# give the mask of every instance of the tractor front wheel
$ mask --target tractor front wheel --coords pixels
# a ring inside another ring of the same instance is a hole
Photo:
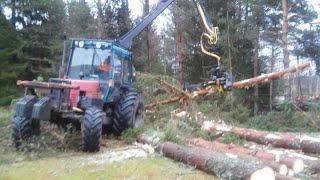
[[[113,128],[114,134],[120,136],[123,131],[129,128],[138,128],[144,121],[144,106],[143,99],[140,93],[132,91],[129,91],[129,92],[123,95],[115,108],[114,113]]]
[[[89,108],[85,111],[85,115],[82,124],[82,131],[83,147],[83,151],[88,152],[96,152],[100,150],[100,142],[102,131],[102,125],[103,119],[105,115],[103,111],[100,109],[92,107],[93,108]]]
[[[40,130],[40,125],[38,121],[37,120],[33,120],[29,118],[17,116],[16,115],[13,119],[12,130],[12,135],[14,143],[17,148],[22,144],[22,141],[27,139],[33,135],[35,135],[39,134]]]

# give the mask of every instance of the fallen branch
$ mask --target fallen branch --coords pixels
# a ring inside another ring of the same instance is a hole
[[[157,77],[158,78],[154,78],[158,81],[159,81],[159,83],[164,85],[168,88],[172,90],[174,92],[176,93],[174,94],[182,94],[186,96],[188,96],[188,94],[181,89],[180,89],[175,86],[171,84],[166,81],[162,80],[161,78]]]
[[[155,102],[147,105],[144,107],[147,109],[149,109],[156,106],[168,104],[176,102],[181,101],[187,97],[185,96],[178,96],[180,97],[176,97],[160,101]]]
[[[301,150],[306,153],[309,153],[320,154],[320,138],[314,138],[306,136],[297,137],[292,135],[284,134],[277,135],[270,132],[263,131],[259,131],[251,129],[237,127],[227,126],[228,125],[215,124],[207,121],[203,123],[204,125],[204,129],[213,132],[220,131],[225,133],[228,132],[232,132],[239,136],[241,138],[261,144],[266,145],[273,145],[274,147],[278,147],[288,149],[292,149]]]
[[[204,149],[196,148],[192,148],[184,146],[169,142],[161,143],[154,143],[154,141],[145,136],[141,136],[139,139],[139,142],[144,143],[155,145],[157,150],[158,151],[166,156],[178,161],[186,163],[190,165],[194,166],[199,169],[216,175],[222,179],[248,179],[252,180],[257,179],[275,179],[275,174],[273,170],[269,167],[263,165],[259,163],[249,163],[245,160],[239,159],[235,155],[216,152],[211,152]]]

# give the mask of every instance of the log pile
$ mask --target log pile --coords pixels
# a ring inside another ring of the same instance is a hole
[[[258,159],[259,159],[272,168],[277,172],[282,175],[287,175],[289,171],[288,170],[289,167],[294,173],[299,173],[303,171],[304,169],[304,165],[303,161],[299,159],[286,156],[281,156],[277,157],[274,154],[263,151],[252,150],[241,147],[234,145],[229,145],[225,144],[215,141],[211,142],[200,139],[194,139],[189,141],[190,146],[200,147],[214,151],[223,152],[225,152],[237,154],[241,157],[246,158],[254,157]]]
[[[265,145],[273,145],[271,146],[287,149],[301,150],[303,152],[307,153],[320,154],[320,139],[318,138],[314,138],[307,136],[302,136],[298,137],[293,135],[283,134],[276,134],[264,131],[259,131],[251,129],[236,127],[218,124],[208,122],[204,122],[205,126],[204,129],[213,132],[220,131],[226,133],[230,132],[234,133],[240,137],[249,141],[257,142],[257,143]]]
[[[299,150],[305,153],[319,155],[320,153],[320,138],[315,138],[309,137],[305,135],[296,136],[287,134],[274,133],[263,131],[259,131],[251,129],[229,126],[221,124],[216,124],[208,121],[203,123],[203,129],[211,132],[215,134],[218,132],[221,133],[228,133],[232,132],[241,138],[258,143],[259,144],[287,149]],[[209,142],[197,140],[192,143],[200,147],[205,147],[218,149],[227,150],[233,152],[238,152],[242,154],[253,156],[262,159],[271,160],[284,164],[290,168],[295,172],[300,172],[304,166],[312,173],[320,173],[320,162],[319,158],[312,157],[307,155],[303,155],[295,153],[290,154],[290,156],[283,153],[272,151],[254,151],[243,148],[232,146],[224,145],[218,142],[209,143]]]
[[[201,148],[193,148],[176,144],[171,142],[165,142],[163,143],[155,142],[147,137],[142,135],[139,139],[139,142],[149,144],[156,146],[156,150],[161,153],[168,157],[173,159],[190,165],[196,167],[196,168],[218,176],[219,178],[224,179],[247,179],[252,180],[271,179],[275,179],[276,173],[269,167],[262,163],[258,161],[241,159],[236,155],[229,153],[225,153],[209,151]]]

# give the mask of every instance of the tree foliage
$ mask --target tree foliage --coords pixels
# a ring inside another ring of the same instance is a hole
[[[32,80],[39,76],[46,78],[57,76],[62,53],[63,41],[73,38],[115,39],[122,36],[131,29],[133,25],[144,20],[140,17],[134,20],[130,19],[129,0],[97,0],[93,1],[77,0],[68,1],[60,0],[0,0],[0,66],[2,70],[0,80],[3,85],[0,90],[0,98],[7,97],[13,98],[19,91],[14,88],[16,79]],[[218,53],[222,56],[223,68],[231,73],[239,80],[251,77],[257,74],[274,70],[277,62],[282,60],[283,56],[282,48],[284,44],[282,37],[283,14],[281,1],[269,0],[233,0],[229,1],[221,0],[204,0],[203,5],[208,14],[208,19],[220,28],[219,40],[217,45]],[[166,29],[160,33],[156,30],[156,26],[150,25],[148,29],[135,39],[133,50],[137,70],[155,73],[172,74],[183,83],[196,83],[211,80],[210,71],[215,63],[215,60],[203,54],[200,47],[200,38],[204,28],[196,8],[192,0],[176,1],[170,8],[173,22],[169,22]],[[315,61],[317,66],[317,72],[320,73],[320,58],[319,25],[310,25],[306,28],[300,25],[310,23],[317,18],[317,14],[305,0],[285,0],[288,4],[288,42],[290,58],[311,59]],[[258,101],[251,96],[253,89],[233,92],[236,99],[244,99],[251,104]],[[152,10],[149,4],[145,4],[144,15],[148,14],[146,10]],[[11,10],[11,14],[5,13],[4,8]]]

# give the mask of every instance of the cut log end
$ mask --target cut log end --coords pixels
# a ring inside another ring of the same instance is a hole
[[[275,180],[275,174],[273,170],[271,170],[273,169],[269,167],[265,167],[265,168],[259,170],[255,172],[250,176],[250,180]]]
[[[304,162],[302,160],[298,159],[294,162],[294,163],[292,168],[295,174],[302,172],[304,169]]]
[[[278,173],[282,175],[287,175],[288,173],[288,169],[286,165],[281,165],[279,169],[279,172]]]

